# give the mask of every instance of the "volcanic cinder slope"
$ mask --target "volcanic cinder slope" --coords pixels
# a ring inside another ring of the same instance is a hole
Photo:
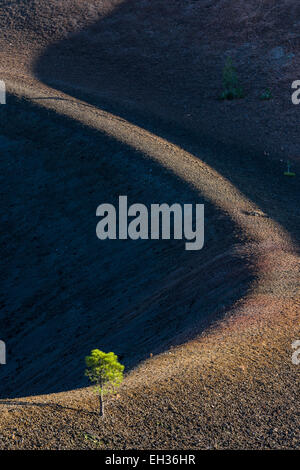
[[[298,175],[297,107],[292,106],[286,86],[298,67],[296,24],[300,17],[295,1],[246,2],[218,1],[122,1],[70,0],[50,2],[39,0],[5,1],[1,2],[0,77],[7,83],[7,105],[0,108],[1,186],[3,241],[1,252],[1,289],[0,338],[6,340],[8,351],[7,365],[1,367],[0,448],[74,448],[299,448],[299,366],[292,363],[292,343],[299,338],[299,178],[285,179],[283,160],[290,158]],[[95,234],[97,205],[103,202],[116,203],[120,194],[127,194],[130,202],[205,203],[205,247],[197,253],[185,251],[183,241],[98,241]],[[117,352],[129,371],[117,397],[108,401],[106,420],[98,419],[95,397],[83,378],[84,356],[94,347]],[[224,57],[230,53],[237,62],[248,93],[244,101],[221,104],[217,99]],[[273,89],[274,99],[263,103],[258,100],[258,93],[267,86]],[[290,11],[283,24],[279,14]]]

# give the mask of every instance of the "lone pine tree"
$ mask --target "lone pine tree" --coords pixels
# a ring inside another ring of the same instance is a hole
[[[124,366],[119,363],[117,355],[112,352],[106,353],[97,349],[92,350],[90,355],[85,358],[86,365],[87,367],[85,373],[92,383],[96,384],[95,389],[97,391],[99,398],[100,416],[104,416],[104,395],[115,393],[117,389],[120,385],[123,379]]]

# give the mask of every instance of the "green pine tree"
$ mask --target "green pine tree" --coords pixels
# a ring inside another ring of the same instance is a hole
[[[90,380],[92,383],[96,384],[95,389],[99,396],[100,416],[104,416],[104,395],[115,393],[117,389],[120,385],[123,379],[124,366],[118,362],[118,356],[112,352],[106,353],[97,349],[92,350],[90,355],[85,358],[87,368],[85,374]]]

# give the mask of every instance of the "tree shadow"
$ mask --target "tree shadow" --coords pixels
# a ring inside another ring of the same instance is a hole
[[[81,409],[67,406],[49,402],[48,403],[42,402],[28,402],[24,401],[8,400],[0,400],[0,406],[3,405],[14,407],[14,406],[21,407],[29,407],[50,408],[62,411],[64,410],[78,412],[76,413],[85,414],[91,416],[95,416],[95,415],[99,416],[99,412],[89,411],[85,410],[87,409]]]

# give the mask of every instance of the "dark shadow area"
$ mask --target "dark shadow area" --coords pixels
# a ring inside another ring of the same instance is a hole
[[[183,181],[139,152],[97,131],[42,107],[8,95],[8,104],[0,115],[1,137],[1,188],[3,241],[1,251],[1,293],[0,336],[7,344],[7,364],[1,367],[0,394],[4,398],[64,391],[88,384],[84,376],[84,358],[93,347],[117,353],[128,371],[151,353],[155,354],[198,334],[213,322],[223,317],[227,309],[247,291],[253,279],[250,260],[233,248],[241,243],[233,229],[231,220],[216,209]],[[98,219],[95,215],[98,205],[105,202],[118,206],[119,195],[128,195],[129,204],[140,202],[148,207],[154,203],[205,203],[205,247],[199,252],[185,251],[184,240],[98,240],[95,231]]]

